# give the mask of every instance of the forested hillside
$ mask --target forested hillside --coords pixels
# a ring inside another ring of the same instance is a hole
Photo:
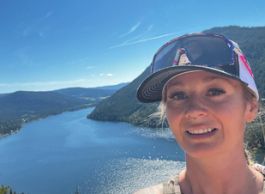
[[[118,90],[129,83],[122,83],[120,84],[107,86],[95,88],[67,88],[53,91],[45,92],[38,92],[20,91],[8,94],[0,94],[0,138],[5,135],[21,129],[23,124],[29,122],[44,118],[52,115],[56,115],[68,111],[72,111],[90,107],[95,106],[104,99],[110,96]]]
[[[127,86],[119,90],[109,98],[101,102],[89,116],[88,114],[88,118],[104,121],[120,121],[129,122],[135,125],[139,125],[151,127],[159,127],[154,120],[150,122],[146,122],[150,114],[156,111],[157,103],[153,104],[143,104],[137,101],[136,97],[136,93],[137,89],[140,84],[150,73],[150,68],[148,67],[143,73]],[[254,74],[257,85],[261,98],[265,98],[265,27],[252,27],[252,28],[233,26],[227,27],[219,27],[210,29],[205,31],[209,33],[216,33],[225,35],[228,38],[237,42],[249,61]]]
[[[13,131],[19,130],[22,126],[25,123],[47,117],[47,116],[59,114],[66,111],[77,110],[82,108],[86,108],[95,105],[95,100],[81,99],[76,97],[68,96],[60,94],[53,92],[26,92],[21,91],[9,94],[4,96],[0,97],[0,137]]]
[[[89,116],[87,117],[95,120],[106,121],[122,121],[129,122],[135,125],[141,125],[153,127],[156,127],[156,123],[154,120],[148,121],[147,115],[149,115],[155,111],[157,107],[158,103],[150,104],[144,104],[139,102],[136,98],[136,91],[141,82],[150,74],[150,67],[148,67],[141,75],[128,85],[119,90],[109,98],[101,102]]]

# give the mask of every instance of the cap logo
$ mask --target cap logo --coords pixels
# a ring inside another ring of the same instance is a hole
[[[179,59],[179,65],[178,63],[179,66],[190,65],[191,63],[187,57],[187,55],[186,54],[182,54]]]

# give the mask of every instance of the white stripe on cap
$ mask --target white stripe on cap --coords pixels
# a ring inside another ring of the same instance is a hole
[[[240,57],[241,56],[238,56],[239,66],[239,78],[250,85],[247,86],[256,94],[257,100],[259,99],[259,95],[258,92],[254,79],[251,75],[249,71]]]

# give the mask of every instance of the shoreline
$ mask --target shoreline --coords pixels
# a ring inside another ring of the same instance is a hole
[[[90,104],[86,104],[88,105],[82,105],[82,107],[76,107],[68,108],[71,110],[64,110],[61,112],[57,114],[52,114],[45,116],[34,119],[31,120],[30,118],[26,119],[22,118],[22,122],[20,128],[19,128],[15,130],[11,130],[11,132],[10,133],[6,133],[4,134],[0,133],[0,141],[3,138],[18,132],[24,128],[24,124],[32,123],[33,122],[43,120],[50,117],[63,114],[68,112],[72,112],[84,109],[95,107],[97,105]]]

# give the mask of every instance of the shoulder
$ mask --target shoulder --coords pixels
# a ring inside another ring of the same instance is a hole
[[[155,185],[150,187],[145,188],[135,192],[134,194],[163,194],[163,184],[157,184],[159,185]]]

